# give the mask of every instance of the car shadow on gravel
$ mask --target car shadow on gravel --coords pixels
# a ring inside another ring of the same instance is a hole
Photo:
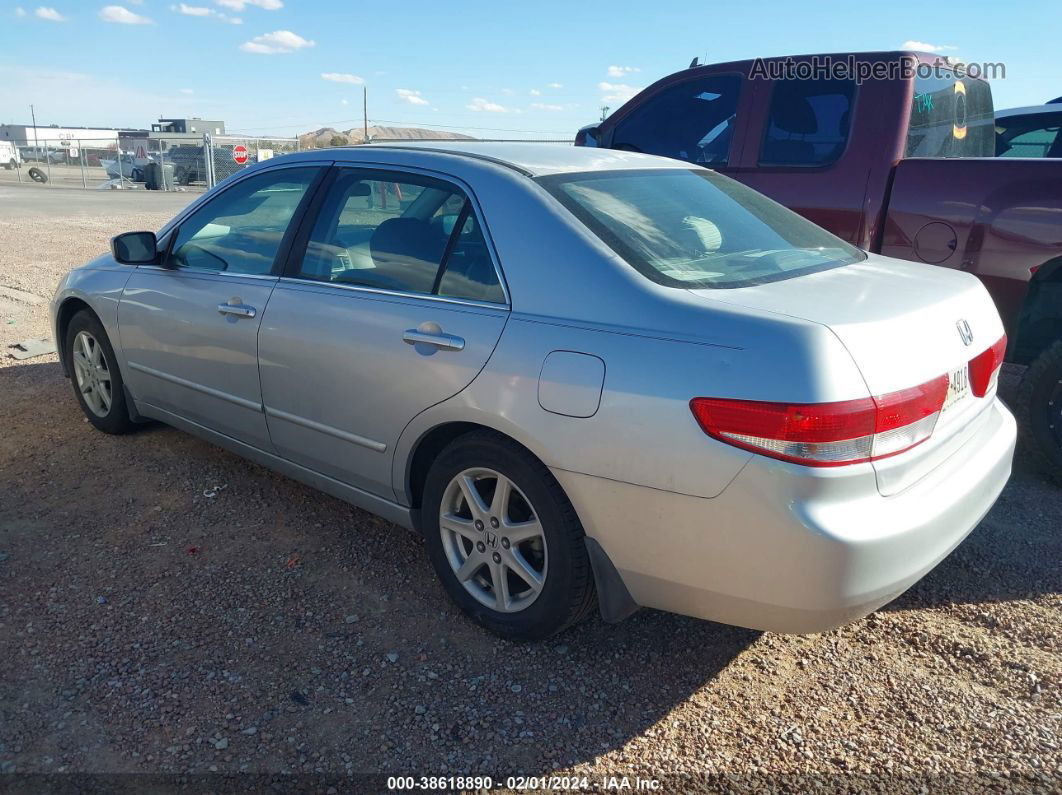
[[[757,641],[760,633],[647,610],[614,627],[595,618],[547,642],[520,644],[499,640],[467,621],[449,602],[428,564],[420,537],[163,425],[121,438],[97,433],[83,419],[55,360],[0,369],[6,428],[0,439],[0,702],[6,742],[0,753],[16,770],[44,770],[42,758],[78,771],[206,772],[341,772],[540,773],[588,761],[650,733]]]

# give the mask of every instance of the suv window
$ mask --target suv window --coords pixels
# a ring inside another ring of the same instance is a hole
[[[401,291],[503,303],[505,297],[483,235],[466,195],[455,185],[428,177],[355,169],[343,169],[318,212],[298,274],[299,278]]]
[[[271,273],[283,237],[299,205],[320,169],[314,167],[301,168],[287,168],[266,172],[237,183],[197,210],[181,224],[168,258],[168,267],[203,269],[228,273],[263,275]]]
[[[1062,137],[1059,133],[1062,128],[1062,113],[1049,113],[1001,118],[996,120],[996,155],[1002,157],[1014,157],[1057,158],[1062,157]]]
[[[713,75],[683,82],[665,89],[650,98],[616,126],[611,144],[611,148],[654,154],[706,165],[726,165],[733,136],[742,78],[737,75]]]
[[[759,160],[760,165],[819,166],[835,162],[843,152],[848,140],[851,121],[851,109],[856,83],[852,80],[817,79],[805,80],[793,79],[776,82],[772,94],[767,129]]]

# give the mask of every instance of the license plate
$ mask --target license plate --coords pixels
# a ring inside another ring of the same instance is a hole
[[[968,365],[964,366],[949,373],[949,382],[948,389],[943,406],[942,411],[946,411],[952,406],[966,397],[970,391],[970,387]]]

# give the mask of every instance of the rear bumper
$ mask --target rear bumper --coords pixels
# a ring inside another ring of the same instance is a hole
[[[1016,432],[1014,418],[999,400],[974,421],[980,426],[964,445],[928,475],[896,495],[881,497],[871,465],[815,470],[755,455],[721,495],[708,500],[560,470],[553,471],[577,509],[588,535],[597,540],[612,561],[634,601],[640,605],[762,630],[796,633],[823,632],[861,617],[900,595],[941,561],[968,535],[994,503],[1010,475]]]

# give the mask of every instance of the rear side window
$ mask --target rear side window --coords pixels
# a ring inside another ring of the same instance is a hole
[[[996,119],[996,156],[1005,157],[1062,158],[1062,136],[1059,131],[1062,126],[1062,113],[1026,115]]]
[[[503,303],[505,297],[485,239],[465,194],[455,184],[417,175],[343,169],[318,212],[298,274],[299,278],[397,291]]]
[[[992,157],[995,153],[995,137],[994,112],[990,87],[986,81],[966,77],[958,79],[950,69],[935,68],[929,76],[916,76],[905,151],[905,157]]]
[[[727,164],[736,118],[736,112],[742,80],[739,75],[715,75],[679,83],[654,95],[617,125],[611,143],[611,148],[658,155],[711,166]]]
[[[732,288],[785,279],[863,260],[862,252],[795,213],[735,181],[711,171],[678,169],[614,171],[540,177],[538,181],[593,233],[647,278],[666,286],[682,288]]]
[[[827,79],[799,80],[776,81],[772,94],[767,128],[759,161],[761,165],[820,166],[835,162],[842,154],[848,141],[855,90],[855,81]]]

